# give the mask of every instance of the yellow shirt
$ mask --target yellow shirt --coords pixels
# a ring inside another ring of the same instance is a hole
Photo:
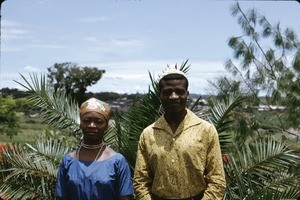
[[[224,171],[221,153],[217,132],[213,125],[201,119],[187,109],[187,114],[174,134],[163,116],[160,117],[156,122],[145,128],[140,137],[134,174],[133,183],[137,199],[144,200],[151,200],[151,193],[162,198],[186,198],[198,195],[199,193],[204,192],[204,199],[222,199],[226,186]]]

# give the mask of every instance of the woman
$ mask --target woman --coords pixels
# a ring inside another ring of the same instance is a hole
[[[133,192],[130,169],[123,155],[117,153],[106,144],[103,137],[108,124],[110,109],[106,103],[95,98],[91,98],[83,103],[80,108],[80,127],[83,133],[83,140],[76,151],[70,153],[64,156],[58,171],[58,182],[56,187],[55,194],[59,199],[81,199],[114,200],[129,200]]]

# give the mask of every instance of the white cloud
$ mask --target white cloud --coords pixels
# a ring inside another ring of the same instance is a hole
[[[141,60],[139,61],[117,62],[112,63],[92,64],[92,66],[102,66],[98,68],[106,69],[106,72],[96,85],[88,88],[89,91],[94,92],[104,92],[131,93],[146,93],[151,83],[149,73],[157,80],[159,74],[164,70],[166,66],[172,64],[176,63],[180,67],[182,62],[178,62],[169,60],[143,61]],[[205,89],[208,84],[207,80],[212,79],[218,76],[225,74],[226,72],[223,66],[223,63],[219,61],[206,61],[208,62],[201,61],[191,62],[188,63],[191,64],[190,69],[187,75],[189,79],[190,85],[189,89],[191,93],[206,93]]]
[[[4,28],[2,32],[2,40],[8,41],[11,40],[19,40],[29,38],[30,31],[26,30],[27,29],[13,28],[6,28],[6,29]]]
[[[99,42],[99,39],[96,37],[85,37],[84,40],[91,42]]]
[[[91,43],[94,47],[96,44],[98,48],[102,49],[106,49],[110,48],[110,49],[122,47],[136,46],[140,46],[144,43],[141,40],[133,38],[101,38],[93,36],[89,36],[84,38],[85,41],[91,42]]]
[[[22,51],[23,49],[19,47],[9,46],[3,46],[1,50],[3,52],[11,52]]]
[[[24,69],[25,71],[32,72],[41,72],[41,70],[39,68],[30,66],[25,66]]]
[[[17,22],[11,20],[3,19],[2,19],[1,23],[2,27],[18,26],[22,25],[21,24]]]
[[[113,45],[118,46],[135,46],[140,45],[143,43],[139,40],[135,39],[119,38],[116,38],[118,39],[114,39],[112,42]]]
[[[36,48],[51,49],[59,49],[66,48],[66,46],[58,44],[32,44],[28,45]]]
[[[79,21],[85,23],[95,23],[104,21],[108,21],[110,19],[107,17],[84,17],[86,18],[82,18],[77,21]]]

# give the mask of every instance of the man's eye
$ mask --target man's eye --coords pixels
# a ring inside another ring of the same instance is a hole
[[[163,93],[163,95],[167,95],[165,96],[170,95],[172,94],[172,91],[170,90],[164,90]]]
[[[185,90],[176,90],[176,93],[179,95],[184,95],[185,94]]]

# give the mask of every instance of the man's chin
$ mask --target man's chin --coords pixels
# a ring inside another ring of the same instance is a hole
[[[97,132],[88,132],[84,133],[86,136],[98,136],[100,134]]]
[[[165,112],[170,113],[179,113],[185,110],[185,108],[183,109],[184,108],[177,106],[173,106],[175,107],[167,107],[169,108],[165,109]]]

